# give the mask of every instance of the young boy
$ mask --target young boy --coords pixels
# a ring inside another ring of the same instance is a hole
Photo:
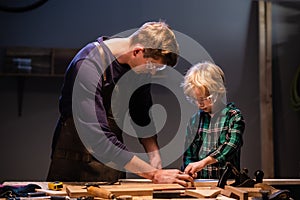
[[[195,178],[216,179],[220,178],[226,166],[226,162],[231,162],[239,171],[240,167],[240,155],[241,147],[243,143],[242,136],[245,127],[245,123],[242,115],[239,109],[232,103],[227,104],[226,95],[226,89],[224,85],[224,72],[216,64],[206,62],[199,63],[191,67],[186,74],[182,85],[186,96],[190,100],[198,106],[199,110],[193,115],[189,121],[186,132],[185,151],[183,158],[184,173],[192,175]]]

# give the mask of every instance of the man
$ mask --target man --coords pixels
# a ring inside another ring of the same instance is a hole
[[[161,160],[155,134],[153,132],[154,128],[151,124],[151,116],[149,116],[149,110],[152,104],[149,84],[144,85],[134,92],[129,104],[129,112],[136,130],[143,130],[142,127],[149,125],[148,131],[153,133],[136,133],[144,135],[139,139],[148,155],[150,164],[145,162],[129,151],[123,143],[121,125],[124,120],[124,109],[127,105],[122,105],[122,98],[113,99],[115,90],[119,97],[126,94],[126,86],[118,85],[118,81],[128,72],[132,70],[136,76],[128,77],[128,82],[140,81],[136,75],[146,78],[148,74],[155,74],[157,70],[162,70],[165,65],[172,66],[176,64],[178,56],[178,45],[173,31],[163,22],[148,22],[127,38],[98,38],[96,42],[88,44],[73,59],[66,72],[59,105],[61,115],[55,131],[52,147],[52,160],[48,176],[48,181],[58,180],[65,181],[115,181],[124,176],[123,168],[142,177],[150,179],[155,183],[178,183],[182,185],[187,185],[186,181],[192,181],[191,177],[176,169],[161,170]]]

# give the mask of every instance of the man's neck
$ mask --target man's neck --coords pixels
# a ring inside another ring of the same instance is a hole
[[[126,53],[127,55],[130,51],[130,45],[129,38],[111,38],[113,39],[106,40],[104,41],[105,45],[109,48],[112,53],[120,63],[126,63]]]

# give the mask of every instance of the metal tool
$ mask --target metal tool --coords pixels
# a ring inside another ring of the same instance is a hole
[[[255,200],[293,200],[290,196],[290,192],[287,190],[278,190],[278,191],[271,194],[269,194],[269,190],[261,190],[262,197],[257,197],[252,199]]]
[[[217,187],[224,188],[226,184],[229,177],[233,175],[235,179],[235,182],[231,184],[231,186],[238,187],[255,187],[253,186],[257,183],[261,183],[263,179],[264,174],[263,171],[259,170],[255,171],[256,181],[252,179],[248,176],[248,170],[245,168],[240,171],[240,172],[229,162],[227,162],[226,165],[224,172],[218,182]]]
[[[254,173],[255,177],[255,180],[251,179],[248,175],[248,170],[244,169],[239,172],[229,161],[228,163],[227,161],[225,170],[220,179],[218,182],[217,187],[224,188],[226,184],[229,177],[233,174],[235,178],[235,182],[231,184],[230,185],[230,186],[239,187],[261,187],[262,189],[260,192],[262,196],[254,199],[252,200],[293,200],[291,199],[289,190],[277,190],[271,186],[262,183],[264,174],[262,170],[258,170]]]

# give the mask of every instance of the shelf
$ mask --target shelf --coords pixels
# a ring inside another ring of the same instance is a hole
[[[4,61],[0,74],[2,76],[13,76],[36,77],[59,77],[63,76],[68,65],[79,49],[63,48],[47,48],[25,47],[9,47],[5,49]]]
[[[9,47],[5,49],[2,67],[0,71],[0,77],[17,77],[18,109],[18,115],[21,116],[22,112],[23,96],[25,84],[25,79],[30,78],[40,77],[44,78],[60,78],[64,77],[65,71],[71,61],[78,51],[80,49],[54,48],[46,48],[24,47]]]
[[[9,77],[9,76],[22,77],[50,77],[48,78],[52,77],[55,78],[55,77],[59,78],[60,77],[64,77],[64,74],[41,74],[25,73],[0,73],[0,76],[4,76]]]

